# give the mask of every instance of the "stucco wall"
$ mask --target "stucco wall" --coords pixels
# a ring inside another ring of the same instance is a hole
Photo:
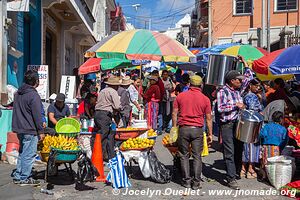
[[[261,27],[262,21],[262,0],[254,0],[253,5],[253,16],[235,16],[234,13],[233,6],[234,0],[212,0],[212,14],[213,38],[215,43],[219,37],[232,37],[233,32],[248,32],[249,28],[257,27]],[[299,24],[300,19],[299,15],[299,11],[297,12],[289,12],[279,13],[274,11],[274,0],[271,0],[271,10],[270,19],[271,17],[270,23],[271,27],[282,26],[295,25]]]

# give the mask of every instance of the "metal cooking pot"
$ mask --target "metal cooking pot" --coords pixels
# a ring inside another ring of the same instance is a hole
[[[238,123],[236,130],[236,134],[235,137],[239,140],[246,143],[256,143],[258,140],[259,131],[260,131],[264,117],[260,113],[250,110],[242,110],[240,114],[240,115]]]
[[[216,55],[212,54],[214,55],[209,55],[208,70],[207,75],[206,84],[213,85],[217,85],[215,86],[222,85],[220,86],[225,85],[225,75],[228,71],[232,70],[236,70],[238,65],[237,66],[238,61],[236,57],[224,55]]]

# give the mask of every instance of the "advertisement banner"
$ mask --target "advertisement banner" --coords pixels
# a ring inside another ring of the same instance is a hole
[[[42,100],[43,99],[47,99],[49,94],[48,95],[49,82],[48,69],[48,65],[28,65],[27,69],[30,70],[36,70],[38,72],[39,76],[39,85],[36,89],[38,92]]]
[[[75,97],[76,80],[76,77],[75,76],[71,76],[63,75],[61,81],[60,89],[60,93],[66,94],[65,95],[67,99],[74,99]]]

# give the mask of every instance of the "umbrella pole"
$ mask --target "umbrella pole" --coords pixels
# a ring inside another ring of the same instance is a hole
[[[142,67],[144,66],[140,65],[140,75],[139,73],[141,84],[142,82]],[[141,100],[139,96],[138,100],[139,102],[137,103],[141,103]],[[139,92],[139,91],[138,90],[138,92]]]

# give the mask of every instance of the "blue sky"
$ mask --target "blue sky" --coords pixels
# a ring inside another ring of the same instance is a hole
[[[128,22],[133,24],[137,28],[149,28],[149,22],[151,18],[151,30],[165,30],[170,27],[174,27],[176,22],[180,19],[184,17],[185,14],[190,13],[194,7],[195,0],[115,0],[121,5],[123,9],[123,13],[128,17]],[[137,11],[130,5],[135,4],[141,4],[141,6]]]

